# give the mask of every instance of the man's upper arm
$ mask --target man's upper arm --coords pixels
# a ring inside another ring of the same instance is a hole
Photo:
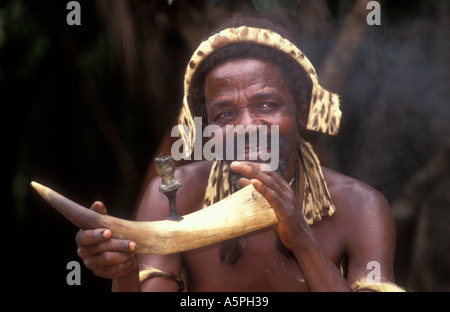
[[[375,190],[367,186],[358,186],[354,197],[351,203],[350,213],[348,218],[346,236],[346,247],[348,259],[348,271],[347,278],[350,285],[359,280],[366,279],[370,282],[394,281],[393,266],[395,251],[395,225],[390,212],[390,207],[384,196]]]
[[[155,178],[148,186],[142,201],[137,212],[136,217],[137,221],[156,221],[165,219],[168,215],[170,209],[167,197],[159,192],[159,186],[161,183],[161,178]],[[174,254],[170,255],[139,255],[139,270],[142,271],[149,268],[155,268],[167,273],[171,273],[177,277],[181,277],[181,258],[180,254]],[[178,291],[179,289],[177,283],[171,278],[153,277],[146,280],[145,282],[141,283],[141,291]]]

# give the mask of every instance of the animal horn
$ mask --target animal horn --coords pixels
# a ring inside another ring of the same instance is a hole
[[[134,241],[138,245],[137,253],[146,254],[172,254],[194,249],[209,245],[246,234],[276,224],[278,221],[274,212],[265,198],[256,191],[253,186],[249,185],[220,201],[199,211],[185,215],[180,222],[167,220],[146,222],[125,220],[107,215],[101,214],[80,205],[70,200],[49,188],[33,181],[32,185],[43,198],[65,217],[79,228],[84,229],[106,228],[110,229],[114,238],[128,239]]]

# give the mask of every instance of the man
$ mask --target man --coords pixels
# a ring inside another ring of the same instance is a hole
[[[138,246],[132,241],[111,238],[112,232],[107,229],[84,230],[77,234],[78,253],[87,267],[99,276],[113,279],[113,289],[120,291],[178,291],[184,289],[191,291],[345,291],[365,289],[382,290],[394,290],[393,264],[395,245],[395,229],[388,204],[382,195],[367,185],[329,169],[321,167],[310,145],[301,138],[305,129],[335,134],[339,126],[340,114],[338,97],[320,87],[314,69],[302,52],[290,42],[282,29],[265,21],[251,19],[244,21],[235,20],[200,45],[188,65],[185,80],[185,95],[180,123],[189,127],[183,138],[195,136],[192,115],[202,116],[205,123],[218,126],[225,130],[226,126],[278,126],[280,161],[277,171],[263,171],[261,162],[221,160],[197,162],[177,168],[175,177],[184,185],[177,193],[177,208],[181,215],[191,213],[222,199],[239,188],[250,184],[267,199],[279,220],[275,228],[266,228],[238,238],[178,254],[164,255],[135,255]],[[169,212],[167,198],[159,192],[160,178],[149,185],[137,215],[139,221],[152,221],[165,219]],[[106,207],[97,201],[91,208],[106,214]],[[372,285],[366,279],[372,272],[379,283]],[[246,161],[253,151],[246,149]]]

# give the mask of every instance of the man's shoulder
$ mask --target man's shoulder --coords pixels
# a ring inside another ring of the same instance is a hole
[[[367,196],[373,193],[378,193],[378,191],[372,187],[365,183],[356,179],[338,172],[332,169],[322,167],[323,174],[328,187],[331,190],[338,192],[346,191],[351,193],[354,196]]]
[[[197,177],[208,177],[211,169],[212,163],[212,161],[197,161],[186,164],[185,164],[176,168],[175,174],[180,176],[180,178],[189,179]]]
[[[379,191],[367,184],[358,180],[329,169],[323,169],[325,179],[328,185],[331,197],[336,209],[335,213],[329,220],[331,224],[339,229],[342,238],[348,246],[358,246],[362,241],[365,244],[377,244],[380,240],[384,241],[386,245],[393,242],[395,235],[395,226],[388,201]]]
[[[329,230],[343,249],[349,261],[348,279],[352,283],[367,274],[367,266],[370,261],[377,261],[382,269],[382,279],[392,280],[392,256],[395,251],[395,224],[391,214],[389,204],[383,195],[374,188],[363,182],[328,169],[323,169],[324,176],[329,188],[332,200],[336,207],[335,214],[328,219]]]
[[[367,214],[371,215],[381,213],[389,212],[390,209],[387,201],[383,194],[371,186],[354,178],[350,177],[328,168],[323,168],[323,173],[330,192],[331,197],[337,209],[344,210],[347,216],[354,214],[362,215]]]

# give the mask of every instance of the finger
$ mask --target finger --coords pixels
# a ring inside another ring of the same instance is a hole
[[[111,261],[104,258],[98,257],[90,257],[92,258],[83,259],[85,266],[94,272],[97,276],[111,279],[120,276],[128,274],[132,269],[137,268],[137,264],[138,262],[136,257],[129,259],[119,263],[107,264],[104,261],[109,262]],[[117,256],[113,258],[118,259]],[[125,257],[121,259],[126,259]]]
[[[75,239],[78,246],[87,246],[99,244],[104,242],[110,239],[112,235],[111,231],[108,229],[96,229],[92,230],[80,230],[77,234]]]
[[[280,180],[283,179],[276,174],[276,172],[274,177],[272,177],[272,173],[268,172],[263,172],[259,170],[260,167],[258,163],[244,162],[235,162],[237,161],[231,163],[230,168],[235,171],[245,176],[250,179],[257,179],[269,187],[274,189],[278,188],[279,183],[275,183],[275,179]]]
[[[108,252],[104,252],[97,255],[93,257],[93,258],[96,263],[100,263],[104,266],[108,266],[113,265],[125,263],[130,261],[134,259],[134,253],[125,253],[109,251]]]
[[[107,252],[99,254],[93,256],[85,256],[79,253],[80,258],[82,259],[86,267],[92,270],[97,270],[105,266],[109,266],[124,263],[129,261],[133,259],[134,255],[129,253]]]
[[[107,210],[103,202],[97,201],[95,201],[91,206],[91,208],[90,209],[97,212],[101,214],[107,214]]]
[[[243,173],[241,171],[245,170],[249,170],[248,166],[258,171],[263,171],[261,165],[263,164],[254,162],[246,161],[234,161],[230,164],[230,168],[235,171],[241,173]]]
[[[258,179],[251,179],[251,183],[252,183],[256,191],[257,191],[270,203],[272,207],[277,206],[279,203],[280,197],[277,192],[276,192],[272,189],[268,187]]]
[[[237,163],[243,163],[253,167],[258,170],[264,172],[268,173],[270,172],[274,173],[276,172],[276,168],[275,168],[270,164],[261,162],[257,162],[253,161],[244,160],[242,161],[234,161]]]
[[[125,253],[131,253],[135,252],[137,248],[137,244],[133,241],[121,239],[111,239],[99,245],[97,245],[94,249],[98,252],[96,253],[101,253],[111,251]]]
[[[137,248],[137,244],[133,241],[118,239],[111,239],[104,242],[98,244],[94,244],[86,246],[79,246],[78,251],[79,256],[83,258],[84,257],[88,257],[92,256],[106,252],[112,251],[113,252],[130,253],[134,253]]]
[[[119,239],[111,239],[102,243],[85,246],[79,246],[77,252],[80,257],[84,259],[108,252],[112,252],[128,254],[132,254],[136,251],[137,247],[136,243],[132,241]]]
[[[137,260],[136,259],[132,259],[130,260],[122,263],[104,266],[100,269],[99,270],[96,274],[101,277],[114,278],[123,276],[128,274],[133,270],[137,268],[138,264]]]
[[[243,163],[248,165],[262,172],[264,172],[268,173],[273,172],[275,173],[276,171],[270,164],[266,163],[251,161],[234,161],[231,163],[237,163],[235,164]]]
[[[293,204],[289,197],[280,196],[279,192],[275,191],[264,184],[260,181],[256,179],[252,179],[251,181],[256,191],[260,193],[268,202],[273,209],[279,221],[285,218],[282,216],[287,212],[286,207],[292,206]]]
[[[234,171],[243,175],[250,179],[253,178],[257,178],[257,175],[261,173],[259,169],[259,165],[255,163],[255,164],[251,163],[236,161],[235,161],[230,164],[230,168]]]
[[[253,183],[250,182],[252,181],[246,178],[240,178],[238,184],[239,182],[239,186],[242,188],[247,186]]]
[[[284,192],[290,192],[292,189],[288,182],[281,177],[277,172],[273,171],[264,171],[261,163],[247,162],[241,162],[235,161],[230,165],[232,169],[246,176],[250,179],[255,178],[259,180],[280,194]]]

